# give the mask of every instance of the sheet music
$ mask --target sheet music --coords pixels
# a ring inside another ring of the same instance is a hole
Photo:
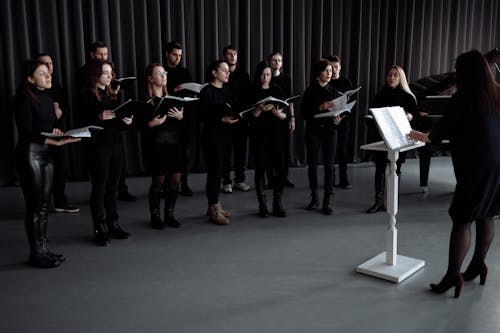
[[[405,113],[404,109],[398,106],[394,107],[376,108],[369,109],[374,117],[375,121],[384,140],[389,149],[394,150],[406,146],[411,145],[414,143],[408,136],[411,130],[411,127]]]
[[[91,126],[84,127],[70,130],[62,134],[57,134],[46,132],[41,132],[41,135],[51,138],[58,138],[67,137],[82,138],[91,137],[91,130],[95,130],[94,131],[103,129],[103,127],[95,126],[91,125]]]

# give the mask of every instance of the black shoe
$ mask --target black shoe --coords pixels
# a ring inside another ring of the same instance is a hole
[[[181,227],[181,223],[177,220],[173,214],[165,217],[165,225],[166,225],[173,228],[177,228]]]
[[[111,243],[110,242],[106,229],[107,228],[103,225],[99,225],[101,226],[94,227],[94,239],[95,243],[99,246],[106,246]]]
[[[79,208],[68,203],[65,203],[61,204],[55,204],[54,211],[58,213],[77,213],[81,210]]]
[[[128,192],[119,192],[118,195],[117,199],[121,201],[132,202],[136,201],[136,197],[131,194]]]
[[[180,187],[182,188],[181,189],[179,193],[180,194],[184,196],[192,196],[193,194],[192,190],[190,189],[188,185],[184,185]]]
[[[28,260],[29,265],[42,268],[51,268],[58,267],[61,263],[62,262],[58,260],[51,257],[46,253],[36,253],[34,254],[30,254],[29,261]]]
[[[295,188],[295,185],[287,178],[285,178],[284,182],[284,186],[290,188]]]
[[[131,236],[130,233],[129,233],[125,231],[116,223],[110,227],[109,228],[108,235],[110,238],[119,239],[127,239]]]
[[[337,186],[344,189],[351,189],[352,187],[350,183],[348,182],[344,182],[346,183],[341,183]]]
[[[385,207],[383,203],[377,202],[365,212],[369,214],[374,213],[381,211],[385,211]]]
[[[61,254],[57,254],[50,251],[48,251],[46,252],[47,256],[48,256],[54,260],[60,261],[61,263],[66,261],[66,257],[65,256]]]

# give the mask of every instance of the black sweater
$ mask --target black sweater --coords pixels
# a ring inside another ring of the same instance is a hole
[[[236,117],[235,114],[236,111],[232,110],[232,98],[231,93],[228,87],[218,88],[210,84],[201,90],[200,95],[200,107],[202,115],[203,125],[203,129],[205,138],[210,138],[231,137],[231,125],[222,122],[222,118],[226,116]]]
[[[303,119],[307,121],[307,126],[311,127],[321,126],[332,127],[336,127],[331,117],[323,118],[314,118],[315,115],[321,113],[328,112],[328,110],[320,111],[319,106],[325,102],[330,101],[338,97],[338,92],[331,84],[327,84],[322,88],[316,80],[311,86],[306,89],[302,97],[301,110],[301,115]]]

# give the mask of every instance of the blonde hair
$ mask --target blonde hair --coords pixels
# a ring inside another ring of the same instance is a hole
[[[409,87],[405,73],[403,69],[398,65],[392,65],[389,69],[388,71],[392,69],[396,70],[398,72],[400,79],[399,87],[404,91],[412,96],[415,100],[416,102],[416,98],[415,96],[412,92]]]

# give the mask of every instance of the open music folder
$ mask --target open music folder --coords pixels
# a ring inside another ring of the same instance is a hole
[[[70,130],[62,134],[57,134],[46,132],[41,132],[41,135],[51,138],[62,138],[67,137],[80,138],[84,138],[91,137],[93,132],[99,131],[103,129],[103,127],[90,125],[92,126],[88,126],[80,128]]]

